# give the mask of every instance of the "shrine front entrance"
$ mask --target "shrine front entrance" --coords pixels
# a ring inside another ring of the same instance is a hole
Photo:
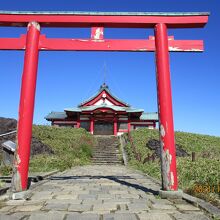
[[[95,121],[94,126],[94,135],[114,135],[114,131],[113,122],[99,121]]]

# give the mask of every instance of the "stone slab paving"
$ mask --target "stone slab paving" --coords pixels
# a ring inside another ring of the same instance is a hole
[[[160,199],[158,192],[161,186],[154,182],[148,177],[139,172],[120,165],[91,165],[89,166],[75,167],[63,173],[51,177],[49,181],[46,181],[32,190],[32,197],[28,200],[15,200],[8,201],[1,205],[0,212],[0,220],[15,219],[22,220],[38,220],[46,219],[57,220],[55,219],[68,220],[72,219],[81,220],[198,220],[206,220],[211,219],[201,210],[183,200],[172,200]]]

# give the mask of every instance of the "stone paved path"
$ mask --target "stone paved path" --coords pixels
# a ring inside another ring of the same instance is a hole
[[[165,199],[161,199],[157,196],[157,192],[161,187],[147,177],[138,172],[119,165],[114,165],[110,166],[104,165],[94,165],[74,168],[60,175],[54,176],[48,181],[38,186],[32,190],[33,194],[30,200],[26,201],[13,200],[7,202],[0,210],[0,220],[16,219],[40,220],[45,219],[54,220],[58,219],[67,220],[73,219],[80,220],[192,220],[205,220],[209,219],[200,209],[182,200],[169,201]]]

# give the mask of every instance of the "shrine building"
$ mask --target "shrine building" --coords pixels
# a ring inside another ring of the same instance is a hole
[[[119,135],[125,132],[128,132],[135,129],[145,127],[152,129],[156,128],[156,125],[158,121],[158,113],[146,113],[143,109],[139,109],[131,107],[130,105],[119,99],[111,93],[108,86],[104,83],[100,88],[98,92],[92,97],[78,105],[78,107],[71,108],[67,108],[62,112],[55,112],[53,111],[44,118],[48,121],[50,121],[52,126],[70,126],[76,128],[83,128],[95,135]]]

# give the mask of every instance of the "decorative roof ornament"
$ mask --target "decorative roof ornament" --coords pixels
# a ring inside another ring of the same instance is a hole
[[[105,89],[109,89],[108,85],[104,82],[100,87],[101,90]]]

